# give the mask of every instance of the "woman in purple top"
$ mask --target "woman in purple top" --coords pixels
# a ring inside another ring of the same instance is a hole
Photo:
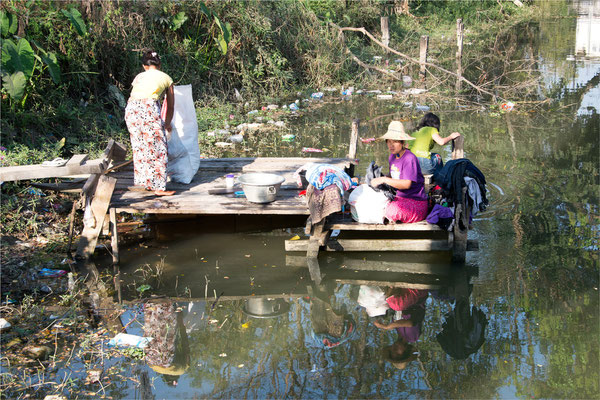
[[[385,215],[388,220],[392,223],[396,222],[409,223],[421,221],[426,218],[428,210],[428,202],[424,187],[424,180],[417,157],[409,150],[404,141],[415,139],[405,132],[402,123],[398,121],[393,121],[389,124],[388,131],[379,140],[385,140],[391,154],[389,158],[390,177],[380,177],[371,180],[371,186],[376,187],[382,184],[387,184],[397,189],[396,199],[388,204]]]

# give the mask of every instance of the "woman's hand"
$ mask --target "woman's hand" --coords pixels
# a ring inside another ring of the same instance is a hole
[[[451,139],[453,140],[459,137],[460,136],[462,135],[458,132],[453,132],[450,136]]]
[[[379,177],[371,180],[370,184],[372,187],[376,187],[387,182],[387,177]]]

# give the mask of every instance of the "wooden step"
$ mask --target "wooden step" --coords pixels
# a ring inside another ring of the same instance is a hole
[[[340,239],[330,238],[325,245],[325,251],[450,251],[452,247],[447,240],[423,239]],[[301,251],[306,252],[308,248],[308,244],[309,240],[285,240],[285,251]],[[467,245],[467,251],[477,251],[479,248],[476,240],[468,240]]]
[[[364,231],[408,231],[406,232],[415,231],[443,231],[440,227],[436,225],[430,224],[425,221],[414,223],[383,224],[368,224],[348,221],[346,222],[334,222],[326,224],[326,228],[332,230],[336,229],[341,230]]]

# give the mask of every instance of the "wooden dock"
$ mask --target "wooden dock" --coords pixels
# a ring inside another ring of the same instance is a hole
[[[111,140],[100,160],[87,161],[84,156],[76,156],[63,167],[26,169],[21,167],[12,167],[0,171],[5,180],[33,179],[49,176],[65,176],[76,173],[90,173],[88,180],[78,182],[88,214],[93,217],[86,219],[77,250],[77,257],[86,259],[93,255],[100,234],[110,235],[114,264],[119,263],[118,214],[145,214],[151,216],[210,216],[215,217],[248,216],[291,218],[308,217],[309,212],[305,197],[300,195],[301,189],[297,186],[294,172],[306,163],[325,163],[348,169],[352,174],[359,161],[355,159],[358,139],[358,121],[354,119],[347,158],[297,157],[293,158],[259,157],[251,158],[202,159],[199,169],[189,185],[168,182],[167,189],[177,191],[173,196],[160,197],[133,184],[133,164],[125,159],[126,147]],[[453,232],[442,231],[438,226],[422,222],[411,224],[363,224],[352,221],[348,214],[334,214],[314,225],[308,224],[305,230],[308,240],[286,241],[286,251],[304,253],[311,277],[318,284],[322,278],[318,260],[320,250],[330,251],[359,252],[403,251],[408,252],[436,252],[447,253],[453,261],[461,263],[465,261],[466,251],[477,250],[477,243],[467,240],[469,210],[463,210],[458,206],[456,212]],[[226,188],[224,175],[233,174],[237,177],[250,172],[267,172],[282,175],[285,179],[274,202],[265,204],[250,203],[245,197],[236,195],[234,191],[241,191],[242,187]],[[463,158],[463,136],[453,141],[453,158]],[[40,184],[47,189],[52,187],[48,184]],[[463,191],[463,199],[468,195]]]

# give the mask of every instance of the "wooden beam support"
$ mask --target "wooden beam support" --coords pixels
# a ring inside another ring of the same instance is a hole
[[[99,177],[97,188],[91,203],[91,210],[96,222],[94,227],[84,226],[75,257],[87,259],[92,255],[95,249],[97,241],[103,226],[104,218],[108,210],[112,194],[116,183],[116,179],[105,175]]]

